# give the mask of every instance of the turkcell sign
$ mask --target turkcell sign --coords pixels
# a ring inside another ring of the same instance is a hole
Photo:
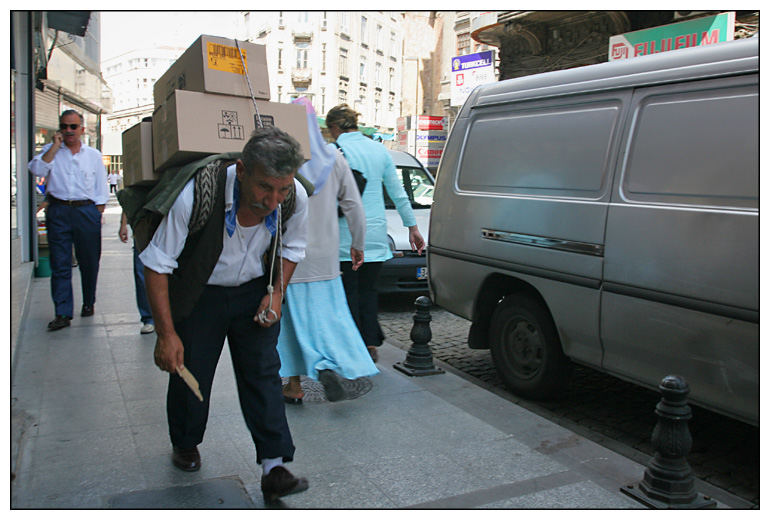
[[[451,61],[452,70],[451,93],[451,106],[459,106],[463,104],[468,96],[474,88],[480,85],[496,81],[494,66],[493,51],[483,51],[483,52],[454,57]]]
[[[613,36],[609,40],[609,61],[613,61],[684,48],[706,45],[727,41],[734,39],[735,12],[727,12],[720,14],[637,31]]]

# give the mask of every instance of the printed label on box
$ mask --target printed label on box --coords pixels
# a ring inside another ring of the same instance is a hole
[[[257,128],[271,126],[275,126],[275,122],[274,117],[270,115],[260,114],[259,117],[256,113],[254,116],[254,121],[255,129]]]
[[[218,124],[218,135],[219,139],[235,139],[244,140],[244,127],[238,124],[238,113],[235,111],[222,110],[222,122]]]
[[[244,75],[244,68],[238,54],[238,48],[212,42],[207,42],[208,68],[224,72],[231,72],[237,74]],[[247,54],[245,50],[240,50],[243,57],[243,64],[248,67]]]

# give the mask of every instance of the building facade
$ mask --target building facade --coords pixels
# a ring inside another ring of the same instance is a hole
[[[266,46],[268,66],[270,73],[271,101],[286,103],[305,95],[311,100],[318,115],[323,118],[328,110],[341,103],[346,103],[361,113],[360,124],[387,133],[394,131],[396,120],[402,109],[402,51],[404,39],[403,14],[394,12],[365,12],[297,11],[253,12],[243,12],[240,38]]]
[[[611,36],[717,14],[722,11],[501,11],[481,13],[471,19],[471,36],[475,41],[497,47],[500,54],[499,79],[503,80],[543,72],[599,63],[608,61],[608,41]],[[751,36],[759,31],[759,11],[736,11],[736,39]]]

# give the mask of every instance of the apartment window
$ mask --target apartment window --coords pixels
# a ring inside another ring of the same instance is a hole
[[[380,63],[376,63],[375,72],[375,86],[378,87],[382,87],[382,64]]]
[[[457,35],[457,55],[461,56],[462,55],[469,54],[471,50],[471,42],[470,33],[466,32]]]
[[[349,28],[349,16],[347,12],[341,12],[340,15],[340,31],[343,33],[349,34],[350,33]]]
[[[322,43],[321,54],[321,73],[326,72],[326,43]]]
[[[328,12],[324,11],[322,17],[321,26],[322,30],[324,30],[328,27],[327,13]]]
[[[382,53],[383,47],[383,40],[382,42],[383,34],[383,28],[379,23],[376,27],[376,49],[377,51]]]
[[[308,49],[310,44],[307,42],[298,42],[296,45],[296,52],[297,50],[296,59],[296,68],[301,69],[306,69],[308,66]]]
[[[398,55],[397,51],[396,36],[395,32],[391,32],[390,35],[390,55],[391,57],[395,57]]]
[[[308,23],[309,21],[309,15],[308,11],[299,11],[295,14],[297,14],[297,22],[300,23]]]
[[[361,59],[359,69],[359,78],[360,82],[365,83],[366,83],[366,57],[361,55]]]
[[[326,114],[326,102],[325,87],[321,87],[321,109],[320,113],[322,114]]]
[[[278,85],[280,86],[277,86],[277,100],[280,104],[282,97],[282,86]]]
[[[360,29],[361,27],[360,37],[361,43],[365,45],[367,44],[367,18],[363,16],[361,18],[361,24]]]
[[[279,11],[278,24],[279,29],[283,29],[284,25],[284,22],[283,11]]]
[[[389,92],[394,92],[394,88],[395,72],[394,68],[389,68],[388,84],[388,88]]]
[[[344,48],[340,48],[339,51],[339,63],[338,61],[339,74],[348,77],[348,50]]]
[[[338,93],[338,104],[341,104],[346,103],[347,97],[347,92],[344,90],[339,90]]]
[[[279,46],[278,50],[277,61],[278,70],[281,70],[283,66],[283,48]]]

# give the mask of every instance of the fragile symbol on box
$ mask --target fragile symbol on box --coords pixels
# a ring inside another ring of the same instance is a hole
[[[243,126],[238,125],[238,113],[235,111],[222,110],[222,123],[218,123],[218,137],[221,139],[235,139],[244,140],[244,131]]]

